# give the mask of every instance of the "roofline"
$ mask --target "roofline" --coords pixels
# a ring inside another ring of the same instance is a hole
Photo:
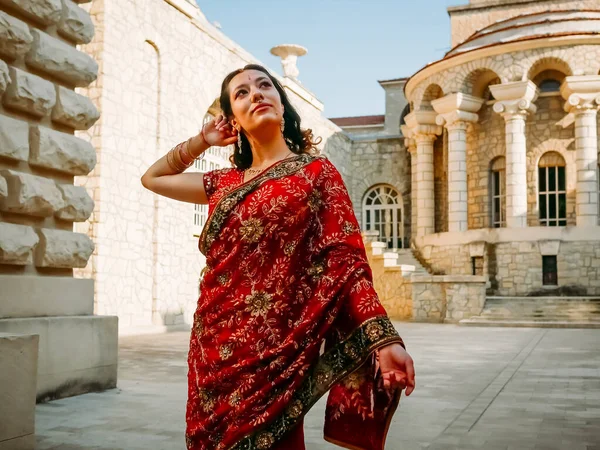
[[[399,84],[403,82],[407,82],[410,78],[411,77],[403,77],[399,78],[384,80],[377,80],[379,84],[383,86],[385,84]]]
[[[540,20],[538,21],[515,25],[511,25],[488,32],[484,32],[486,29],[491,27],[491,25],[483,29],[478,31],[465,40],[448,51],[444,58],[453,52],[460,49],[464,45],[483,37],[492,35],[514,29],[525,28],[533,25],[546,24],[547,20]],[[553,23],[587,21],[600,21],[600,18],[588,18],[583,17],[579,18],[566,18],[553,21]],[[544,13],[538,13],[530,15],[518,16],[499,22],[493,25],[498,25],[513,19],[537,15],[540,14],[547,14],[548,12]],[[540,34],[528,36],[528,38],[533,38],[543,36],[549,36],[546,34]],[[582,12],[593,12],[600,13],[600,10],[587,10]],[[526,37],[509,42],[516,42],[527,39]],[[577,11],[567,10],[569,11],[552,11],[555,12],[580,12]],[[560,33],[552,34],[552,36],[560,36],[561,32]],[[484,48],[490,45],[489,43],[487,46],[477,47],[480,48]],[[581,34],[585,34],[587,32],[581,32]],[[571,34],[575,34],[572,31]]]
[[[452,16],[452,13],[458,13],[468,11],[498,7],[498,8],[503,7],[514,5],[533,3],[538,3],[540,0],[513,0],[509,2],[505,2],[501,3],[493,0],[482,4],[470,4],[463,5],[451,6],[447,8],[448,15]],[[577,0],[570,0],[575,1]]]
[[[592,37],[599,38],[598,33],[587,32],[576,32],[574,33],[566,33],[549,36],[545,35],[541,36],[532,36],[518,40],[505,43],[496,43],[452,55],[429,64],[425,66],[411,76],[404,87],[405,96],[407,88],[415,78],[430,69],[443,63],[448,63],[452,64],[453,60],[460,58],[465,58],[465,63],[477,58],[472,54],[480,53],[494,49],[498,49],[501,47],[516,48],[504,51],[508,53],[514,51],[525,50],[516,46],[525,42],[542,41],[542,40],[551,41],[539,47],[571,45],[578,43],[569,43],[555,42],[556,40],[564,38],[576,40],[583,38],[588,38]],[[539,46],[531,45],[526,48],[536,48]],[[498,51],[492,54],[499,54],[503,51]],[[453,67],[454,65],[449,66]]]

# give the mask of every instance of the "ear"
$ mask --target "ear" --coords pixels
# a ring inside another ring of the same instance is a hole
[[[229,120],[229,124],[230,123],[232,127],[237,128],[235,129],[239,132],[241,128],[235,119],[236,118],[233,118]]]

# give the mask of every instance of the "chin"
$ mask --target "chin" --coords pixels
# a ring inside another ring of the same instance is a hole
[[[260,128],[270,126],[276,126],[280,127],[281,120],[278,116],[274,114],[269,113],[267,114],[263,114],[259,116],[255,116],[253,122],[254,128]]]

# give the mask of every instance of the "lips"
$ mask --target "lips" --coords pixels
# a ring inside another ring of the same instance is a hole
[[[260,104],[253,109],[253,113],[263,109],[266,108],[270,107],[272,105],[266,104]]]

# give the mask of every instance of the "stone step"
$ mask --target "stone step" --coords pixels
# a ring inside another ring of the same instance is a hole
[[[460,321],[460,325],[481,326],[528,326],[567,327],[569,323],[574,327],[595,327],[600,324],[600,297],[501,297],[491,296],[486,298],[486,303],[480,315]]]
[[[470,319],[464,319],[459,322],[459,325],[464,326],[480,326],[495,327],[533,327],[556,328],[595,328],[600,329],[600,321],[580,321],[542,320],[492,320],[472,318]]]

